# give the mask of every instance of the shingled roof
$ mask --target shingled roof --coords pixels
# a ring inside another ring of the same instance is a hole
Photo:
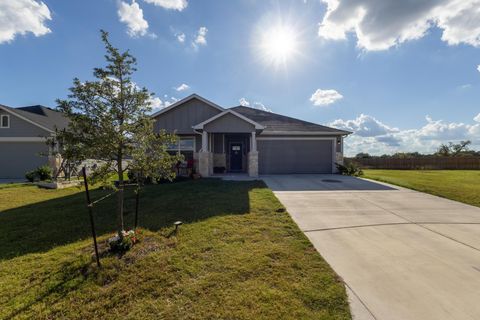
[[[47,107],[39,105],[29,106],[16,108],[0,105],[1,106],[7,109],[11,112],[27,119],[35,123],[52,131],[56,128],[61,129],[68,127],[69,120],[62,113]]]
[[[231,109],[240,114],[264,126],[266,128],[262,131],[265,133],[276,132],[285,132],[286,134],[295,132],[308,134],[317,133],[321,134],[344,135],[349,134],[352,132],[337,129],[313,123],[289,117],[270,112],[265,111],[249,107],[242,106],[232,107]]]

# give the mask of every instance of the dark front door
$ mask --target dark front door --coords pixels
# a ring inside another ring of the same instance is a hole
[[[240,143],[231,143],[230,146],[230,170],[233,171],[241,171],[242,169],[242,165],[243,145]]]

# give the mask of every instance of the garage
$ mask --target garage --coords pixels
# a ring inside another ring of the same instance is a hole
[[[45,142],[0,142],[0,179],[23,179],[26,172],[32,170],[41,165],[47,164],[47,157],[41,156],[42,152],[44,154],[49,150]]]
[[[333,149],[334,147],[334,140],[329,138],[312,138],[268,138],[258,139],[258,156],[259,174],[282,174],[305,173],[332,173],[334,165]]]

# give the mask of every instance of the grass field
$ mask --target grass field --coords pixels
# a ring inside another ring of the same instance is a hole
[[[364,177],[367,178],[394,184],[408,188],[428,193],[480,207],[480,171],[468,170],[373,170],[364,170]]]
[[[281,205],[270,190],[261,182],[225,182],[218,180],[201,180],[149,186],[142,193],[140,222],[144,233],[144,240],[122,257],[106,255],[102,258],[103,267],[99,270],[92,260],[92,249],[89,226],[83,193],[78,189],[44,190],[31,186],[0,188],[0,319],[259,319],[350,319],[347,299],[343,284],[285,212],[280,211]],[[114,199],[110,198],[94,209],[101,247],[114,229]],[[125,219],[130,227],[133,220],[133,196],[129,194]],[[185,222],[177,236],[168,237],[176,220]],[[93,190],[93,199],[102,196],[107,191]]]

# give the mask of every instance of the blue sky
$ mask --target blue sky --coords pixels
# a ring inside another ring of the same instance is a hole
[[[90,79],[94,67],[103,65],[103,48],[99,36],[99,28],[110,32],[113,44],[123,49],[129,49],[138,60],[138,71],[133,80],[156,94],[155,106],[159,108],[195,92],[225,107],[235,106],[241,103],[314,122],[347,129],[356,132],[346,140],[347,155],[362,151],[377,154],[401,151],[431,152],[442,142],[471,139],[474,149],[480,149],[480,72],[476,69],[480,62],[480,2],[476,0],[453,0],[405,2],[393,0],[310,0],[282,1],[252,0],[238,1],[184,0],[96,0],[71,1],[52,0],[13,0],[0,4],[0,103],[11,106],[38,104],[54,106],[56,98],[65,98],[73,78]]]

